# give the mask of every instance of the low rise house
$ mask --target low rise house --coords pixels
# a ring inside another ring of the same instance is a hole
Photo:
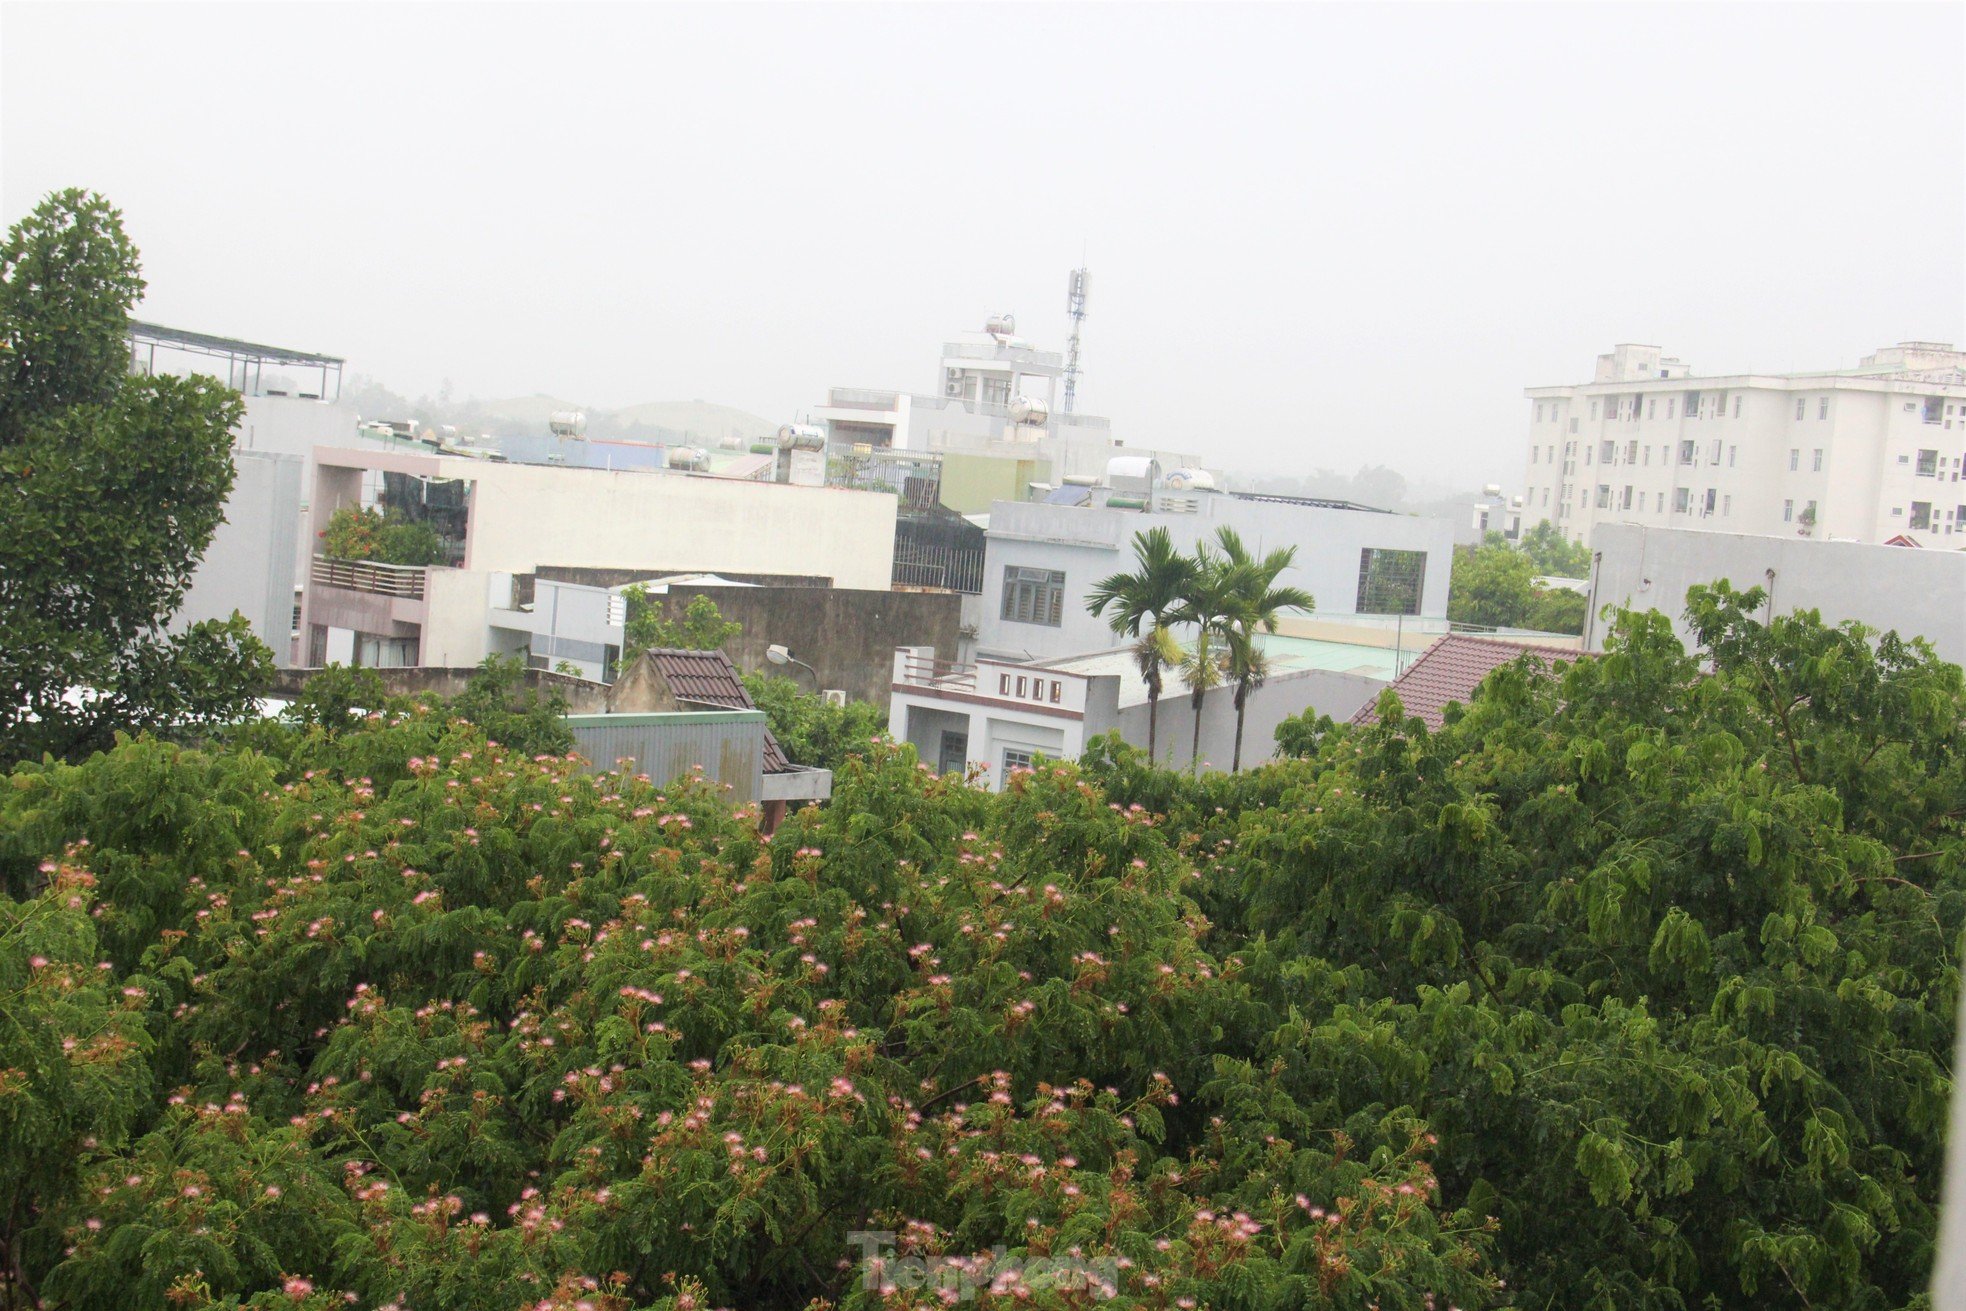
[[[1421,719],[1431,731],[1443,725],[1443,712],[1450,703],[1467,703],[1480,683],[1494,670],[1526,655],[1547,669],[1582,657],[1574,647],[1451,634],[1438,639],[1391,684],[1391,691],[1399,697],[1404,715]],[[1377,694],[1352,714],[1352,723],[1365,724],[1380,718]]]
[[[972,664],[943,663],[931,648],[905,647],[895,651],[889,728],[894,739],[914,744],[919,758],[943,774],[976,771],[996,791],[1011,772],[1037,759],[1076,760],[1091,739],[1114,730],[1134,746],[1145,748],[1149,742],[1147,689],[1131,650],[1110,648],[1066,657],[1027,661],[982,657]],[[1271,672],[1249,698],[1244,719],[1243,765],[1271,758],[1278,724],[1307,710],[1343,719],[1373,699],[1397,673],[1402,656],[1390,646],[1271,634],[1262,640]],[[1194,750],[1195,718],[1189,691],[1172,671],[1166,676],[1154,723],[1158,760],[1175,767],[1230,768],[1237,724],[1231,687],[1215,687],[1203,695],[1199,754]]]
[[[1296,562],[1276,582],[1309,590],[1318,603],[1317,617],[1395,626],[1403,618],[1445,624],[1455,528],[1450,521],[1399,515],[1343,501],[1148,486],[1137,493],[1099,500],[1089,488],[1059,488],[1061,503],[999,502],[991,507],[977,627],[978,657],[1043,661],[1122,645],[1104,618],[1090,614],[1086,604],[1099,580],[1132,569],[1134,534],[1165,526],[1178,549],[1189,553],[1223,527],[1234,528],[1258,556],[1279,547],[1297,547]]]

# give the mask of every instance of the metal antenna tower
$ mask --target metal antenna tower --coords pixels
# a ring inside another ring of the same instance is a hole
[[[1068,288],[1068,315],[1072,321],[1061,413],[1067,414],[1074,413],[1077,381],[1080,370],[1080,337],[1082,324],[1087,312],[1086,308],[1089,286],[1089,270],[1082,267],[1070,273]]]

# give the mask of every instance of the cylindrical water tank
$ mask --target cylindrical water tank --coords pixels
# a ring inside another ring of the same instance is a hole
[[[559,411],[551,414],[549,420],[549,430],[554,435],[562,437],[579,437],[585,434],[586,416],[583,411]]]
[[[671,469],[697,471],[707,468],[707,452],[701,448],[685,447],[671,447],[667,453],[667,467]]]
[[[1010,403],[1009,411],[1014,423],[1032,426],[1042,426],[1049,420],[1048,404],[1042,399],[1019,396]]]
[[[826,444],[825,430],[815,425],[801,424],[788,424],[780,427],[777,437],[779,447],[785,449],[814,451],[824,449]]]

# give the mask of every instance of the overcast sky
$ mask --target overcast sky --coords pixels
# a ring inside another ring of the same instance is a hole
[[[1203,448],[1217,464],[1289,474],[1385,461],[1418,481],[1520,482],[1529,385],[1587,380],[1594,356],[1620,340],[1659,344],[1704,372],[1836,368],[1901,338],[1966,341],[1966,5],[1317,5],[1300,7],[598,6],[0,5],[0,217],[10,223],[60,185],[95,187],[122,206],[151,284],[141,314],[160,323],[332,353],[403,392],[489,397],[546,392],[596,407],[702,397],[785,421],[838,385],[933,389],[937,342],[1005,310],[1038,345],[1063,348],[1065,276],[1083,254],[1093,273],[1080,409],[1110,415],[1128,441]]]

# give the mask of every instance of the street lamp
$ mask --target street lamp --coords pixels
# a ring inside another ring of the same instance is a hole
[[[805,670],[812,677],[815,692],[820,687],[816,671],[809,665],[793,657],[787,647],[781,644],[770,644],[766,650],[767,660],[772,664],[782,666],[793,665]]]

